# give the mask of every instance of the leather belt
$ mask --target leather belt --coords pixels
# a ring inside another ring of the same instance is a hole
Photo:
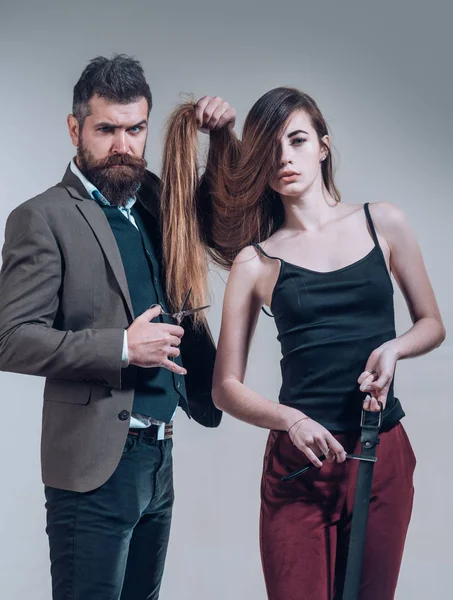
[[[157,440],[158,438],[158,433],[161,427],[160,425],[152,424],[145,428],[135,428],[137,429],[130,428],[128,432],[129,435]],[[173,432],[173,422],[168,423],[170,424],[165,424],[164,439],[172,438]]]
[[[343,596],[343,600],[357,600],[359,596],[359,590],[361,578],[364,547],[365,543],[369,504],[371,492],[374,465],[377,460],[376,453],[376,447],[379,442],[379,432],[382,421],[382,404],[379,413],[362,410],[361,429],[361,453],[355,494],[348,555]]]

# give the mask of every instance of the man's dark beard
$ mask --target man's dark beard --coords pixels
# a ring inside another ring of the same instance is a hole
[[[79,168],[84,175],[101,193],[113,206],[125,206],[128,200],[135,195],[139,186],[144,180],[146,173],[146,167],[147,163],[145,159],[126,154],[114,154],[100,160],[96,160],[90,151],[85,148],[80,139],[77,151],[77,160]]]

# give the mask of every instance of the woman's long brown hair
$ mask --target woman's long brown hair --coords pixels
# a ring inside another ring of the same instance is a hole
[[[197,125],[193,103],[187,103],[176,108],[169,119],[166,133],[162,171],[161,216],[164,261],[166,272],[166,288],[168,300],[173,310],[179,310],[189,289],[192,289],[188,308],[203,306],[207,304],[207,257],[205,247],[203,243],[197,206],[198,172],[198,136]],[[203,313],[196,313],[193,320],[197,323],[203,322]]]
[[[216,263],[229,270],[236,255],[246,246],[265,240],[284,223],[284,209],[280,196],[270,188],[269,181],[279,168],[279,140],[285,125],[295,111],[302,110],[308,114],[317,133],[320,144],[325,147],[322,138],[329,133],[327,125],[317,105],[310,96],[294,88],[281,87],[269,91],[258,100],[248,114],[244,124],[241,143],[229,128],[211,132],[206,169],[200,185],[198,173],[198,140],[194,104],[189,102],[177,108],[169,119],[165,144],[163,171],[162,216],[164,255],[167,273],[167,293],[173,308],[178,308],[187,290],[192,287],[191,306],[204,305],[207,297],[207,250]],[[340,201],[340,194],[334,182],[332,157],[330,150],[321,165],[324,186],[336,201]],[[197,321],[201,322],[204,317],[198,316]]]

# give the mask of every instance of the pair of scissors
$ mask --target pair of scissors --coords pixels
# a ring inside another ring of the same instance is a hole
[[[170,317],[176,320],[177,324],[180,325],[183,319],[188,316],[192,315],[202,310],[204,310],[210,307],[210,305],[208,305],[187,310],[186,309],[192,289],[190,288],[185,297],[183,304],[181,308],[178,312],[172,313],[164,312],[162,308],[161,315]],[[157,306],[153,305],[152,307]]]
[[[282,482],[290,481],[303,474],[315,468],[314,464],[310,462],[309,464],[280,478]],[[352,459],[369,462],[376,462],[378,457],[366,457],[361,455],[355,454],[346,454],[346,459]],[[326,456],[323,454],[318,457],[321,462],[325,460]]]

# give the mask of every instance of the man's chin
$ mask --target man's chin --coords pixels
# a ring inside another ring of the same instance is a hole
[[[128,200],[135,197],[137,190],[142,182],[136,179],[129,180],[110,178],[97,186],[102,195],[113,205],[118,206],[125,206]]]

